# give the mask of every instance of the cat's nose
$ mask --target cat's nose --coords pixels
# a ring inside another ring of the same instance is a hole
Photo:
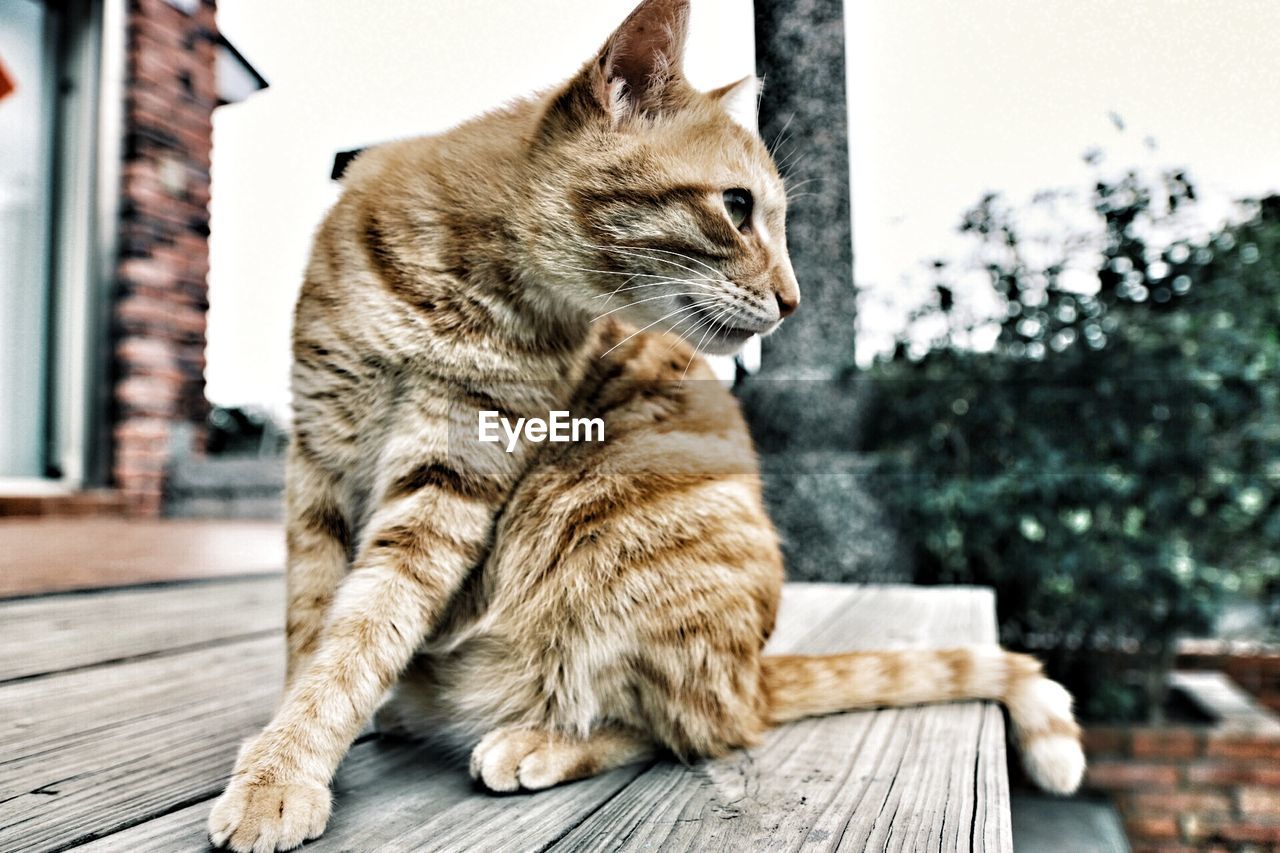
[[[789,291],[780,290],[776,292],[776,299],[780,315],[783,319],[794,313],[800,302],[800,296],[798,290]]]
[[[788,258],[783,257],[773,270],[772,281],[772,286],[779,311],[780,318],[785,318],[794,313],[800,303],[800,289]]]

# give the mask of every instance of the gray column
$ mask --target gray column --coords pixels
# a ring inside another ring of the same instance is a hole
[[[775,153],[795,190],[789,210],[788,229],[791,255],[802,293],[802,308],[764,343],[763,367],[773,375],[831,375],[853,364],[855,297],[852,277],[847,104],[845,80],[845,44],[842,0],[755,0],[756,72],[765,79],[760,108],[761,133],[767,143],[776,144]]]
[[[801,288],[801,309],[764,343],[761,373],[743,382],[739,391],[759,449],[770,513],[783,538],[788,573],[793,579],[874,582],[911,580],[911,569],[903,548],[868,485],[875,461],[856,453],[860,397],[858,379],[853,375],[856,305],[853,281],[843,6],[841,0],[755,0],[757,72],[765,79],[760,114],[762,137],[772,145],[795,196],[789,207],[788,237],[791,256]]]

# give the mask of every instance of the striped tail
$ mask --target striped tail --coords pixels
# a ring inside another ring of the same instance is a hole
[[[1079,728],[1072,716],[1072,697],[1062,686],[1044,676],[1039,662],[1026,655],[1008,652],[996,646],[971,646],[945,650],[868,651],[816,656],[767,656],[762,661],[773,723],[848,710],[977,699],[1000,700],[1007,708],[1026,770],[1034,782],[1047,791],[1067,795],[1077,790],[1086,767]]]

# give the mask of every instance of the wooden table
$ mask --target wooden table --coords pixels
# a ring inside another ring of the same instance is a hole
[[[535,794],[495,796],[474,790],[461,763],[413,744],[368,735],[356,744],[337,775],[334,815],[324,838],[305,846],[308,851],[709,850],[1012,850],[1003,725],[997,705],[974,703],[842,714],[788,725],[771,732],[762,747],[691,767],[659,760]],[[207,850],[203,823],[230,770],[237,744],[267,721],[282,677],[282,581],[273,576],[46,596],[0,602],[0,850],[169,851]],[[989,590],[965,588],[860,587],[792,583],[787,590],[773,650],[798,652],[995,642],[994,600]]]

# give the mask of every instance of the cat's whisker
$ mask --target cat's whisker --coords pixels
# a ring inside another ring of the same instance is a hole
[[[803,161],[803,152],[797,151],[783,159],[778,166],[778,171],[784,182],[797,174],[804,174],[807,169],[807,161]]]
[[[633,273],[593,269],[560,264],[557,268],[563,270],[571,270],[606,275],[627,276],[618,287],[607,293],[594,295],[592,299],[605,299],[604,307],[609,305],[613,298],[620,293],[656,286],[688,286],[700,288],[708,292],[716,292],[716,288],[710,285],[722,283],[707,278],[681,279],[645,273]],[[654,278],[658,281],[632,285],[632,282],[637,278]]]
[[[636,330],[615,344],[598,357],[603,358],[631,339],[661,322],[671,317],[681,314],[682,312],[695,310],[699,303],[690,303],[689,305],[683,306],[663,316],[641,328]]]
[[[685,332],[676,332],[677,336],[681,338],[684,342],[692,345],[692,336],[705,325],[713,321],[716,314],[715,309],[718,304],[714,301],[705,301],[697,306],[698,310],[702,312],[703,317],[693,324],[693,326]]]
[[[802,149],[796,148],[779,158],[775,157],[775,165],[780,175],[785,179],[791,176],[795,171],[795,167],[801,163],[804,153]]]
[[[607,294],[599,294],[592,298],[598,299],[613,295],[620,292],[630,292],[636,290],[653,287],[679,285],[689,285],[703,287],[706,292],[713,293],[719,292],[719,288],[713,288],[686,280],[674,279],[664,281],[644,283],[635,285],[628,287],[621,287]]]
[[[651,246],[621,246],[629,249],[650,252],[660,255],[670,255],[679,259],[689,261],[690,264],[697,264],[720,279],[724,274],[706,261],[697,259],[693,256],[667,248],[655,248]],[[664,260],[659,258],[653,260]],[[690,270],[691,273],[697,270]]]
[[[611,302],[613,297],[623,290],[630,282],[634,281],[638,274],[635,274],[626,279],[614,290],[607,295],[607,298],[604,304],[606,306]],[[594,298],[601,298],[598,296]]]
[[[672,294],[664,293],[631,302],[625,305],[621,305],[594,317],[591,322],[595,322],[605,317],[633,306],[651,301],[675,297],[685,297],[702,296],[703,294],[696,292],[683,292]]]
[[[667,353],[681,342],[692,344],[691,336],[705,325],[713,321],[715,316],[713,312],[704,310],[703,317],[686,330],[672,329],[677,339],[668,348]],[[713,308],[716,304],[716,300],[704,300],[693,307],[700,309]]]
[[[669,276],[662,276],[657,274],[623,271],[615,271],[595,269],[562,264],[556,264],[556,269],[592,273],[602,275],[624,276],[632,278],[640,277],[647,278],[669,278]],[[721,280],[703,276],[694,271],[697,277],[693,279],[675,279],[679,281],[704,281],[708,282]]]
[[[788,201],[809,196],[819,195],[821,190],[821,184],[820,186],[800,192],[797,192],[788,190],[785,194]]]
[[[691,334],[699,328],[705,320],[705,317],[696,323],[687,332],[676,329],[672,330],[675,338],[665,352],[670,353],[675,347],[681,343],[688,343],[687,334]]]
[[[720,325],[721,320],[717,319],[717,315],[711,314],[712,322],[704,332],[697,345],[693,346],[693,350],[679,381],[682,386],[693,361],[696,358],[707,338]]]
[[[811,184],[816,183],[821,184],[823,179],[815,177],[784,185],[788,195],[790,195],[792,191]]]
[[[709,271],[717,278],[723,278],[723,273],[711,265],[692,256],[671,250],[659,249],[652,247],[623,245],[622,248],[662,254],[666,255],[670,255],[700,266]],[[687,267],[681,267],[697,274],[697,270],[693,270]],[[665,260],[660,257],[653,260]],[[670,261],[665,261],[669,263],[675,263]]]
[[[682,253],[643,246],[622,245],[624,246],[588,246],[601,251],[611,251],[625,256],[663,263],[679,268],[699,277],[704,277],[703,273],[692,268],[668,259],[637,253],[641,252],[648,252],[674,256],[699,265],[714,274],[717,279],[723,278],[723,274],[712,266]]]
[[[780,144],[785,141],[784,138],[797,113],[792,112],[784,123],[782,127],[776,135],[771,143],[767,146],[767,150],[772,154],[775,152]]]
[[[606,306],[611,302],[613,297],[624,292],[630,292],[641,289],[653,287],[666,287],[688,285],[705,288],[709,291],[712,289],[697,283],[674,279],[666,279],[655,282],[650,282],[628,286],[629,280],[624,282],[612,291],[606,294],[598,294],[591,298],[596,299],[604,298],[606,300],[602,307]]]
[[[774,163],[780,174],[783,174],[789,163],[794,162],[798,156],[798,149],[792,148],[784,151],[780,148],[774,150],[771,154],[774,159]]]
[[[668,353],[677,343],[682,342],[692,345],[692,335],[705,326],[715,323],[722,312],[718,310],[722,304],[719,299],[702,299],[690,306],[701,311],[705,315],[685,331],[674,327],[672,331],[678,339],[667,349]]]

